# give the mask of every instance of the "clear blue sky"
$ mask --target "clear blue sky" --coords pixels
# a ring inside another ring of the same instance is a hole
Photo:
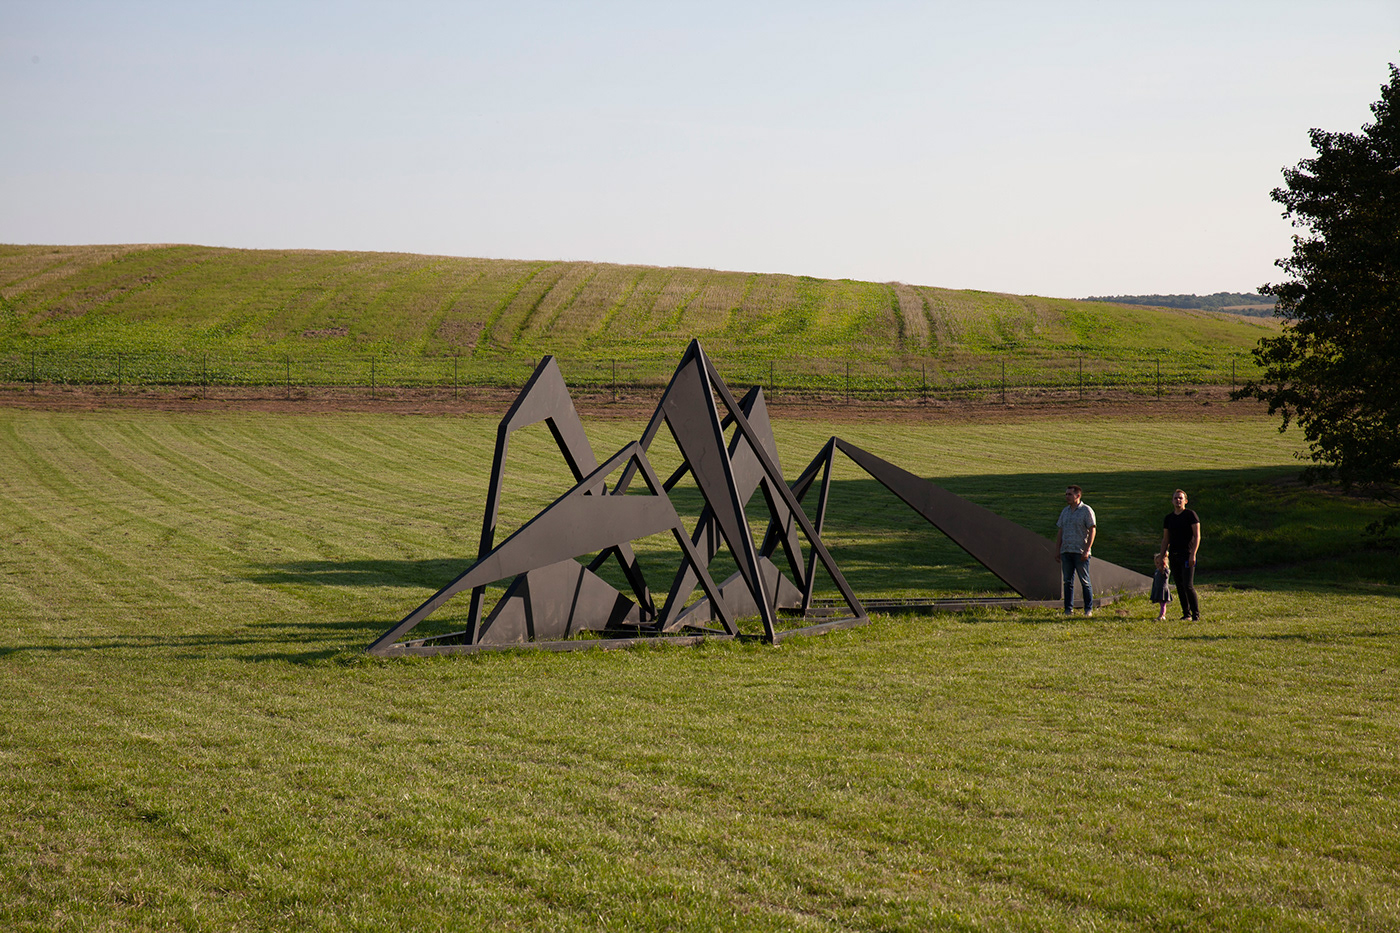
[[[804,274],[1062,296],[1247,290],[1279,276],[1271,263],[1288,252],[1290,229],[1268,196],[1284,167],[1308,156],[1307,129],[1359,130],[1400,52],[1400,0],[1157,2],[414,3],[182,2],[67,3],[0,0],[0,243],[182,242],[225,246],[379,250],[512,258],[577,259]]]

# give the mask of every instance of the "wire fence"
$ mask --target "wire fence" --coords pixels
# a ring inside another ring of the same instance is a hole
[[[890,361],[802,358],[711,358],[722,376],[734,388],[761,384],[770,398],[794,397],[876,401],[1004,396],[1040,390],[1094,392],[1109,389],[1160,395],[1187,387],[1237,385],[1260,374],[1249,354],[1203,359],[1176,356],[1118,358],[1047,353],[1009,353],[993,356],[911,357]],[[332,388],[370,394],[397,389],[430,389],[455,395],[477,388],[517,388],[527,380],[538,360],[467,357],[399,357],[384,355],[233,358],[202,352],[83,354],[49,350],[0,354],[0,383],[73,386],[214,388],[237,387],[290,395],[297,390]],[[674,359],[558,359],[561,370],[572,390],[618,397],[660,390],[672,376]]]

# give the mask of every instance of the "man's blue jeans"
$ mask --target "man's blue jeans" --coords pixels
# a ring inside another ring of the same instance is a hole
[[[1073,605],[1073,586],[1075,575],[1080,580],[1083,597],[1083,605],[1086,612],[1093,608],[1093,597],[1089,567],[1091,558],[1080,553],[1062,552],[1061,555],[1065,613],[1071,612]]]

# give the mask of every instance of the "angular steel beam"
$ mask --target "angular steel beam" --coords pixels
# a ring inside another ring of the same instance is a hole
[[[836,620],[822,625],[833,627],[848,621],[852,624],[866,624],[868,617],[861,603],[852,590],[811,522],[803,511],[791,488],[784,482],[776,462],[764,447],[756,431],[696,341],[692,341],[692,347],[703,364],[715,393],[719,395],[735,422],[737,430],[747,438],[769,481],[769,490],[780,500],[798,524],[810,547],[836,586],[852,615],[851,620]],[[779,634],[775,632],[772,636],[774,643],[795,634],[791,632]],[[813,575],[809,570],[807,584],[812,585]]]
[[[756,491],[762,487],[771,518],[764,547],[759,550],[760,565],[765,565],[763,578],[776,608],[795,608],[801,604],[801,591],[785,578],[772,579],[779,569],[769,560],[779,541],[783,545],[792,578],[800,583],[804,579],[801,552],[801,541],[796,524],[784,504],[771,493],[767,476],[747,439],[741,432],[735,431],[728,448],[740,502],[746,507]],[[667,631],[675,630],[697,613],[708,614],[710,610],[699,602],[681,610],[696,586],[697,579],[689,566],[682,566],[675,577],[665,605],[663,629]],[[761,388],[754,385],[739,404],[754,426],[764,447],[777,464],[777,450]],[[713,560],[720,548],[720,536],[713,508],[707,504],[702,511],[692,538],[702,556]],[[760,614],[751,593],[743,593],[731,584],[732,579],[720,585],[725,597],[741,600],[730,608],[738,615]],[[687,460],[667,481],[665,486],[668,490],[691,469]],[[721,424],[722,429],[733,425],[733,417],[726,417]]]
[[[485,556],[494,548],[504,471],[511,434],[544,420],[576,482],[597,467],[597,461],[556,361],[552,355],[547,355],[541,361],[499,424],[478,550],[478,558]],[[607,552],[617,558],[643,612],[649,616],[654,615],[654,604],[628,542]],[[484,587],[477,587],[472,592],[468,621],[468,640],[475,643],[480,624]],[[601,485],[595,492],[602,494],[607,488]]]

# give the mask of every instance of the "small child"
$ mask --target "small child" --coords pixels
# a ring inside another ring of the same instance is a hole
[[[1154,574],[1151,595],[1152,601],[1158,603],[1160,608],[1157,620],[1163,622],[1166,618],[1167,606],[1172,600],[1169,583],[1170,573],[1166,553],[1162,552],[1155,555],[1155,562],[1156,570]]]

